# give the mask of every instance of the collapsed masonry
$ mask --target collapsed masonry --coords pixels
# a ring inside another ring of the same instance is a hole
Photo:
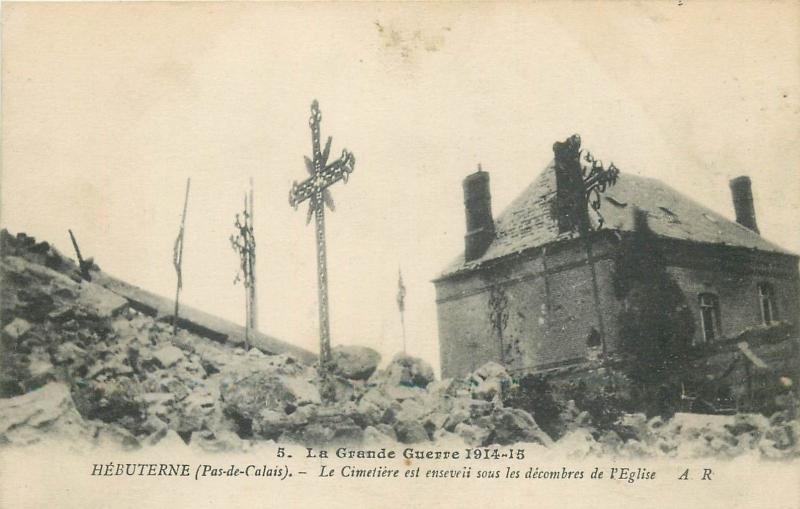
[[[0,444],[23,445],[57,439],[77,449],[106,445],[134,448],[168,444],[208,451],[246,451],[272,440],[310,445],[389,445],[403,443],[455,446],[525,443],[578,455],[674,455],[703,456],[754,454],[778,458],[800,456],[800,424],[789,411],[768,418],[756,415],[718,416],[677,416],[667,421],[638,414],[621,415],[612,428],[603,428],[595,417],[569,400],[558,408],[559,431],[545,433],[528,411],[514,407],[504,395],[515,390],[515,381],[498,364],[488,363],[464,377],[437,381],[430,366],[420,359],[398,354],[384,369],[378,369],[381,357],[370,349],[354,346],[333,349],[335,400],[329,403],[321,401],[316,366],[285,353],[272,355],[255,348],[248,351],[186,329],[173,336],[169,320],[161,321],[141,311],[141,302],[133,303],[99,284],[97,276],[86,282],[76,274],[77,266],[51,248],[28,237],[4,235],[0,268],[2,341],[0,345]]]
[[[466,394],[456,398],[456,383],[435,382],[432,368],[422,360],[399,354],[384,370],[377,369],[381,356],[364,347],[337,347],[333,353],[335,395],[332,404],[322,404],[318,384],[318,372],[308,355],[272,354],[266,348],[245,350],[230,341],[220,341],[220,327],[211,329],[210,322],[184,312],[193,321],[173,335],[168,315],[172,308],[157,301],[152,295],[105,276],[94,268],[91,281],[83,280],[76,265],[49,246],[22,235],[14,236],[2,234],[2,363],[0,413],[0,442],[25,442],[42,438],[30,427],[58,430],[60,419],[72,423],[64,433],[100,441],[117,441],[123,445],[145,443],[171,435],[206,448],[240,449],[248,439],[272,439],[311,444],[332,442],[397,441],[415,444],[459,432],[477,446],[487,442],[552,442],[525,411],[503,408],[498,398],[500,382],[465,384]],[[30,420],[31,415],[50,416]]]

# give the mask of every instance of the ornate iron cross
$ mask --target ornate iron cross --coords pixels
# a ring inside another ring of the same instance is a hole
[[[509,316],[508,309],[508,299],[504,288],[499,285],[495,285],[490,288],[490,294],[488,303],[490,311],[489,318],[492,326],[497,334],[500,345],[500,358],[501,364],[505,365],[505,349],[503,333],[507,325]]]
[[[328,187],[340,180],[347,182],[349,175],[354,170],[355,158],[347,149],[343,149],[339,159],[327,165],[332,138],[328,137],[324,150],[320,150],[320,124],[322,116],[317,102],[315,99],[311,106],[311,114],[309,121],[312,137],[313,160],[304,156],[309,178],[300,183],[294,182],[289,194],[289,203],[296,209],[304,200],[309,200],[307,223],[315,216],[318,275],[318,296],[320,339],[320,371],[327,372],[330,359],[330,341],[328,299],[324,211],[326,204],[333,212],[334,206]]]

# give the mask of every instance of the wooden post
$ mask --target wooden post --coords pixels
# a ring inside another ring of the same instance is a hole
[[[256,261],[254,241],[248,254],[248,267],[250,278],[248,290],[249,300],[249,327],[253,335],[257,334],[258,326],[256,281],[255,270]],[[253,180],[251,176],[250,180],[249,201],[249,211],[247,217],[249,224],[249,229],[250,235],[254,240],[254,225],[253,221],[254,215],[254,201]]]
[[[74,235],[70,228],[68,231],[78,260],[80,272],[84,280],[91,281],[91,275],[89,271],[92,264],[91,260],[84,260],[80,251],[78,244]]]
[[[190,186],[190,178],[187,178],[183,211],[178,235],[175,241],[174,247],[173,262],[177,277],[175,302],[173,320],[173,335],[177,334],[177,327],[179,315],[179,298],[182,285],[182,259],[184,243],[184,237],[185,223],[187,211]]]
[[[404,318],[405,304],[406,289],[403,282],[401,269],[398,267],[398,290],[397,299],[398,307],[400,314],[400,319],[402,331],[403,347],[403,353],[406,354],[407,353],[406,344],[406,331]]]

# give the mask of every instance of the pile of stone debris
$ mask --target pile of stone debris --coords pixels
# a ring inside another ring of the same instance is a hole
[[[271,355],[218,342],[180,330],[174,336],[170,325],[132,310],[125,298],[81,278],[78,267],[51,247],[23,235],[14,237],[2,232],[0,327],[0,444],[25,445],[52,439],[63,440],[80,448],[112,444],[127,448],[168,443],[190,446],[205,451],[243,451],[270,440],[308,445],[386,445],[392,443],[477,446],[529,443],[581,456],[609,454],[636,455],[736,455],[755,452],[770,457],[800,456],[800,425],[796,420],[746,415],[724,417],[679,415],[667,422],[627,414],[613,431],[595,430],[582,411],[572,406],[567,431],[556,445],[525,410],[504,406],[501,395],[514,382],[501,366],[489,362],[464,379],[435,380],[432,368],[420,359],[400,354],[380,370],[380,356],[368,347],[340,346],[333,351],[333,372],[325,384],[327,397],[322,399],[318,370],[287,355]]]
[[[14,237],[3,231],[0,267],[2,341],[0,355],[0,443],[29,443],[60,435],[100,443],[113,442],[129,448],[170,438],[213,450],[245,449],[251,441],[272,439],[306,444],[392,442],[412,443],[438,441],[455,437],[470,444],[529,442],[549,444],[551,440],[525,411],[503,407],[500,398],[501,383],[508,382],[508,375],[497,365],[478,370],[473,380],[435,382],[432,368],[420,359],[400,354],[379,371],[380,356],[368,347],[344,346],[334,349],[331,399],[322,400],[317,368],[303,364],[288,355],[268,355],[256,349],[246,350],[179,330],[174,336],[170,325],[134,310],[123,297],[81,278],[78,266],[48,245],[21,234]]]
[[[643,414],[624,414],[610,430],[598,430],[577,412],[578,417],[556,444],[566,454],[573,457],[591,457],[614,456],[635,458],[652,457],[699,458],[703,457],[728,458],[743,456],[752,456],[770,459],[783,459],[800,457],[800,422],[796,419],[791,419],[786,412],[777,413],[770,418],[757,414],[711,415],[707,414],[678,413],[666,420],[656,417],[649,419]]]

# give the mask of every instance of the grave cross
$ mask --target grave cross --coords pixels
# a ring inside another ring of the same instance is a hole
[[[300,183],[294,182],[289,194],[289,203],[296,209],[304,200],[309,200],[308,223],[313,215],[315,219],[316,233],[319,320],[320,334],[320,372],[327,372],[330,359],[330,340],[328,302],[324,209],[326,205],[333,211],[334,205],[328,187],[340,180],[347,182],[350,173],[354,171],[355,157],[346,149],[342,150],[341,158],[327,165],[332,137],[328,137],[324,150],[320,150],[320,131],[321,113],[316,99],[311,106],[311,116],[309,120],[312,137],[312,160],[305,156],[305,164],[310,177]]]

